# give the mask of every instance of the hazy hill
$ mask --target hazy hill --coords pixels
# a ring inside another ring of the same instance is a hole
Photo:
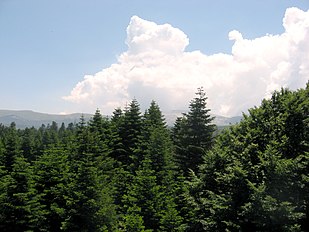
[[[62,122],[66,124],[78,122],[82,114],[81,113],[77,113],[65,115],[50,114],[40,113],[28,110],[20,110],[22,111],[14,110],[0,110],[0,122],[4,125],[9,125],[12,123],[10,122],[15,122],[18,129],[19,128],[32,127],[32,126],[36,127],[40,127],[43,124],[47,125],[52,123],[52,121],[58,122],[57,123],[61,126]],[[89,118],[93,115],[89,114],[83,114],[86,119],[91,119]]]
[[[0,110],[0,123],[7,126],[11,124],[11,122],[15,122],[17,127],[18,128],[33,127],[39,127],[43,124],[47,125],[52,123],[54,121],[61,125],[62,122],[66,124],[79,122],[81,115],[84,115],[85,119],[88,120],[91,118],[92,114],[87,114],[77,113],[65,115],[50,114],[40,113],[28,110]],[[242,116],[230,117],[226,117],[215,115],[214,123],[219,126],[224,126],[237,123],[241,120]],[[172,111],[164,114],[168,125],[172,126],[177,117],[181,116],[183,111]]]
[[[217,126],[225,126],[233,124],[235,124],[241,121],[242,117],[243,116],[226,117],[218,115],[211,115],[215,117],[214,122]],[[165,117],[166,120],[168,125],[173,125],[177,117],[181,117],[186,111],[182,110],[173,110],[173,111],[166,113],[164,113]]]

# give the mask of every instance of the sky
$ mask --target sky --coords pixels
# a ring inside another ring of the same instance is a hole
[[[240,115],[251,107],[258,106],[263,98],[269,98],[273,91],[285,87],[295,90],[304,87],[309,79],[309,0],[282,0],[278,1],[256,0],[223,0],[214,1],[196,0],[159,0],[155,1],[137,0],[52,0],[0,0],[0,109],[21,110],[30,110],[47,113],[60,114],[77,112],[92,113],[98,108],[104,114],[111,114],[116,107],[124,108],[134,97],[139,102],[142,110],[146,109],[152,100],[156,101],[164,112],[175,110],[186,110],[197,89],[202,86],[208,98],[207,103],[212,113],[227,116]]]

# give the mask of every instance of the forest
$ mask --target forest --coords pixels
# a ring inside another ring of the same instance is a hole
[[[146,112],[141,112],[139,104],[134,98],[125,109],[116,108],[111,117],[105,117],[97,110],[89,122],[82,117],[77,124],[59,125],[55,122],[35,128],[18,129],[13,121],[10,126],[0,125],[0,231],[125,231],[132,232],[169,231],[309,231],[309,143],[309,81],[305,88],[292,91],[284,88],[273,93],[270,99],[264,99],[259,106],[251,108],[243,117],[242,121],[219,132],[213,122],[213,118],[207,105],[207,96],[202,87],[198,89],[194,98],[188,103],[189,111],[177,119],[172,127],[168,127],[158,104],[153,100]]]

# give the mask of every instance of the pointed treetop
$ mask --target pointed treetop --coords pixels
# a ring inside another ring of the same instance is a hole
[[[144,119],[145,117],[146,122],[149,126],[158,127],[165,127],[166,125],[165,121],[164,116],[163,116],[159,106],[158,105],[153,99],[148,110],[147,109],[144,115]]]

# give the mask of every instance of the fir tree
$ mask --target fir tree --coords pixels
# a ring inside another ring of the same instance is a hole
[[[308,231],[308,170],[308,143],[305,136],[308,129],[306,122],[308,118],[308,87],[294,92],[283,89],[279,92],[275,92],[270,100],[263,100],[261,106],[249,110],[249,115],[244,115],[244,119],[237,125],[224,132],[219,136],[216,144],[211,151],[206,154],[198,176],[192,179],[189,190],[188,201],[195,210],[191,227],[200,226],[205,230],[218,231]],[[298,142],[294,139],[298,136]]]
[[[52,148],[45,151],[43,155],[36,161],[34,163],[34,175],[36,194],[39,201],[43,209],[40,213],[41,221],[41,229],[49,231],[60,231],[66,218],[66,215],[68,210],[67,205],[70,200],[68,191],[69,183],[69,163],[67,151],[62,148]]]
[[[215,130],[215,125],[211,124],[214,118],[209,115],[209,111],[210,111],[207,107],[207,98],[205,93],[203,89],[199,88],[195,98],[191,101],[189,107],[190,111],[186,114],[184,114],[183,118],[178,118],[175,123],[173,136],[176,148],[176,160],[179,167],[184,173],[185,175],[189,175],[189,168],[195,172],[198,170],[198,166],[202,163],[202,158],[203,154],[211,148],[213,141],[213,134]]]
[[[136,152],[134,155],[134,151],[138,148],[140,140],[142,129],[142,119],[139,104],[135,98],[129,105],[129,106],[125,111],[123,118],[119,126],[119,137],[121,138],[121,142],[126,153],[121,154],[122,156],[115,158],[123,164],[125,169],[132,172],[138,168],[139,163],[142,159],[138,155]]]
[[[109,178],[106,178],[106,170],[102,169],[102,165],[99,161],[101,156],[98,156],[100,151],[101,151],[96,140],[91,133],[83,117],[82,117],[78,127],[76,138],[77,143],[75,148],[72,151],[73,153],[70,158],[70,176],[68,189],[70,201],[68,205],[68,211],[66,215],[66,219],[63,225],[63,229],[70,231],[99,231],[105,229],[113,230],[112,229],[115,223],[113,223],[115,216],[115,207],[113,203],[112,193],[113,189],[109,182]]]
[[[14,162],[11,167],[11,171],[5,175],[3,172],[0,180],[1,186],[0,209],[1,212],[0,217],[0,225],[1,231],[27,231],[34,228],[38,227],[39,223],[33,215],[35,215],[38,209],[36,203],[33,199],[36,197],[33,193],[32,188],[33,188],[31,179],[32,175],[30,164],[25,160],[25,158],[20,155],[14,157]]]
[[[156,182],[156,177],[154,172],[151,168],[151,162],[149,159],[145,159],[136,174],[130,187],[127,195],[124,195],[124,206],[129,214],[131,213],[133,208],[141,210],[135,211],[134,210],[135,216],[139,215],[139,217],[143,219],[143,225],[146,229],[157,230],[159,226],[160,216],[159,218],[159,213],[162,206],[160,199],[160,186]]]

